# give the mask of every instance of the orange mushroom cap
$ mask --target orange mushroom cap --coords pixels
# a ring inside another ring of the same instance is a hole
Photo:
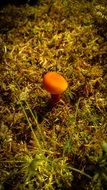
[[[60,94],[62,93],[67,89],[68,85],[67,81],[65,80],[63,76],[53,71],[53,72],[52,71],[48,72],[48,73],[44,75],[43,80],[43,84],[45,89],[52,94]]]

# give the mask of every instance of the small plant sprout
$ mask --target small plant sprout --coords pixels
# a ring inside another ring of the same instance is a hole
[[[67,89],[68,85],[68,84],[64,77],[56,72],[52,71],[54,72],[51,71],[47,73],[46,73],[43,78],[43,85],[46,90],[51,93],[51,100],[52,104],[53,104],[57,103],[60,99],[61,94]]]

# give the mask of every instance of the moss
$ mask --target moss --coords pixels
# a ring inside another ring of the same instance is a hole
[[[10,5],[0,10],[0,62],[0,127],[0,142],[1,150],[0,157],[1,187],[5,189],[42,189],[46,190],[53,189],[78,189],[76,184],[80,184],[80,189],[87,190],[94,189],[103,190],[106,186],[106,179],[105,175],[106,171],[100,164],[102,163],[100,157],[105,158],[101,144],[106,140],[107,133],[106,124],[106,66],[107,62],[106,21],[106,1],[95,1],[75,0],[71,1],[53,0],[41,0],[38,5],[32,7],[28,5],[16,6]],[[43,88],[42,81],[42,76],[48,71],[56,71],[65,76],[69,84],[67,91],[63,95],[61,101],[53,107],[50,108],[48,103],[50,96]],[[102,170],[101,179],[99,176],[99,167]]]

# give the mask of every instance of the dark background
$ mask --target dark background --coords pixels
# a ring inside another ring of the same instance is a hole
[[[0,0],[0,7],[3,7],[9,4],[19,5],[28,3],[30,5],[34,5],[38,3],[40,1],[38,0]]]

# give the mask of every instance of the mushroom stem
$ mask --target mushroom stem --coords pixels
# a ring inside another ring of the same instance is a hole
[[[60,94],[51,94],[51,100],[53,104],[57,103],[60,99]]]

